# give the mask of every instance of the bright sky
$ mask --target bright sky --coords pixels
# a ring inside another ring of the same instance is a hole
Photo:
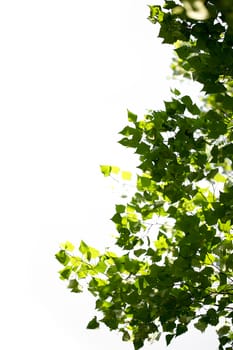
[[[122,343],[120,337],[106,330],[86,331],[85,326],[94,313],[94,299],[86,295],[75,295],[70,293],[59,279],[57,271],[60,267],[53,257],[61,242],[68,240],[78,244],[81,238],[88,243],[103,249],[109,242],[114,229],[108,218],[112,216],[116,197],[109,184],[99,172],[99,164],[116,164],[127,170],[135,165],[136,159],[121,146],[117,144],[118,133],[127,123],[127,108],[142,116],[146,109],[163,107],[162,100],[169,97],[169,66],[171,59],[169,48],[163,47],[157,39],[155,27],[147,21],[148,11],[146,0],[101,0],[97,1],[65,0],[7,0],[0,3],[0,82],[1,102],[0,107],[1,221],[1,274],[0,323],[1,329],[0,348],[6,350],[76,349],[89,350],[131,350],[131,343]],[[201,336],[197,332],[177,340],[169,349],[216,349],[213,335]],[[165,350],[164,342],[144,346],[145,350],[154,349]]]

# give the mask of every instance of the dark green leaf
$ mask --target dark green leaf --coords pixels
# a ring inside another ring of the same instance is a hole
[[[217,313],[215,309],[212,308],[207,311],[208,322],[212,325],[216,326],[218,323],[218,317]]]
[[[76,279],[72,279],[69,281],[68,288],[72,290],[70,291],[74,293],[78,293],[82,292],[82,290],[79,285],[79,284]]]
[[[94,329],[99,328],[99,322],[97,320],[96,316],[88,323],[87,328],[88,329]]]
[[[182,324],[178,324],[177,328],[176,329],[176,336],[178,336],[186,332],[187,332],[188,329],[186,325]]]
[[[64,270],[59,271],[60,275],[60,278],[64,280],[66,279],[70,279],[69,278],[72,272],[72,268],[69,266],[68,266],[63,269]]]
[[[198,322],[194,324],[194,327],[202,332],[204,332],[206,329],[208,324],[202,320],[199,320]]]
[[[167,346],[171,343],[172,339],[176,336],[173,334],[167,334],[166,337],[166,342]]]
[[[70,259],[65,250],[60,250],[55,256],[58,261],[65,266],[66,265],[67,265]]]

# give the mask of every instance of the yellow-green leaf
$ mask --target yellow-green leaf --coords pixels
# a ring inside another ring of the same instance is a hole
[[[221,175],[223,174],[218,173],[214,176],[214,180],[217,182],[225,182],[226,180],[225,176]]]
[[[130,181],[132,177],[132,173],[128,171],[122,171],[122,179],[125,180]]]
[[[74,246],[71,242],[67,241],[65,243],[61,244],[61,247],[65,250],[71,252],[76,248]]]
[[[160,236],[158,240],[154,242],[154,244],[156,248],[156,249],[160,250],[161,249],[167,249],[168,247],[168,243],[167,245],[166,238],[164,236]]]
[[[111,166],[111,173],[116,174],[118,174],[120,172],[120,168],[116,166]]]
[[[205,258],[204,263],[208,265],[213,263],[215,260],[215,259],[214,255],[213,255],[209,253],[205,256]]]
[[[102,172],[105,177],[109,176],[111,173],[111,171],[112,167],[108,165],[100,165],[101,172]]]

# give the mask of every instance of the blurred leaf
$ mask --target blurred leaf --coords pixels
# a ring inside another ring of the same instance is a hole
[[[127,171],[123,171],[122,174],[122,179],[125,180],[130,181],[132,177],[132,173]]]
[[[100,167],[101,171],[104,175],[105,177],[110,176],[112,167],[108,165],[101,165]]]

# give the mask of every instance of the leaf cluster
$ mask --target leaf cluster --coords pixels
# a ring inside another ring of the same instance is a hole
[[[159,37],[163,39],[163,43],[171,44],[175,44],[175,49],[176,57],[173,63],[174,74],[180,75],[181,73],[185,78],[189,77],[203,85],[203,91],[208,94],[217,93],[226,91],[226,83],[231,79],[233,72],[232,50],[233,42],[233,28],[232,26],[233,20],[228,23],[225,18],[229,16],[229,7],[231,7],[231,13],[233,14],[232,5],[227,7],[223,1],[205,1],[205,8],[208,14],[206,20],[202,21],[198,21],[190,17],[184,7],[182,8],[178,2],[167,0],[162,10],[160,6],[150,6],[150,14],[149,18],[152,23],[158,23],[160,27]],[[196,1],[190,1],[191,4]]]
[[[100,323],[104,323],[109,329],[121,331],[123,341],[132,341],[136,350],[143,347],[145,340],[159,339],[161,334],[165,334],[167,345],[176,337],[186,332],[190,323],[202,332],[209,326],[215,326],[219,339],[219,350],[228,350],[232,348],[233,336],[233,233],[232,229],[233,223],[233,130],[232,118],[233,102],[233,74],[232,51],[233,43],[232,30],[224,1],[205,1],[204,5],[208,14],[205,19],[195,19],[196,14],[190,17],[190,11],[174,1],[167,0],[163,8],[159,6],[150,6],[150,21],[160,25],[159,35],[165,43],[174,44],[177,59],[174,67],[175,73],[187,76],[201,83],[206,96],[200,105],[194,102],[189,95],[182,95],[176,88],[172,93],[171,99],[164,102],[164,110],[148,112],[142,119],[128,110],[128,124],[120,133],[122,137],[119,143],[128,148],[132,148],[139,159],[139,163],[134,196],[125,204],[117,204],[112,218],[117,230],[116,244],[122,253],[116,254],[107,250],[103,253],[81,241],[77,253],[72,244],[67,242],[62,245],[55,258],[64,266],[60,272],[60,278],[68,281],[68,287],[72,292],[79,293],[86,287],[95,296],[97,313],[86,327],[93,329],[98,328]],[[118,167],[102,165],[101,170],[104,175],[121,174],[123,180],[131,180],[130,172],[121,172]]]

